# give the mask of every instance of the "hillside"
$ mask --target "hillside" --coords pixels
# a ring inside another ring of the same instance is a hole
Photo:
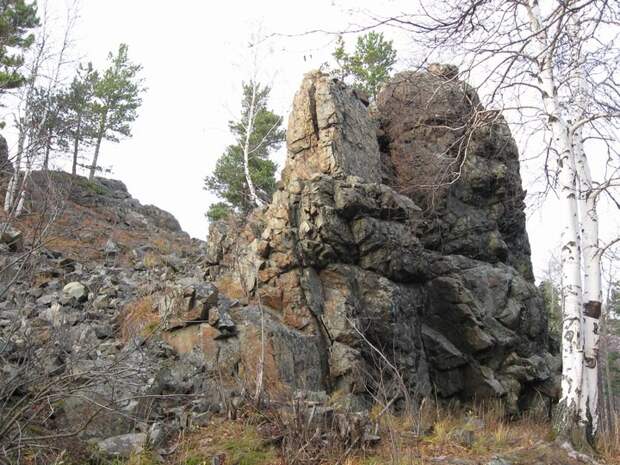
[[[34,172],[29,182],[27,214],[3,228],[0,320],[0,463],[223,465],[314,464],[572,464],[592,462],[555,438],[548,419],[559,392],[559,358],[549,347],[546,309],[532,276],[517,148],[501,114],[474,128],[466,126],[472,112],[482,112],[476,93],[464,82],[454,79],[452,66],[436,66],[429,71],[399,73],[386,85],[373,106],[345,84],[317,71],[306,75],[294,100],[287,133],[287,162],[272,202],[245,218],[233,217],[212,224],[207,242],[190,239],[171,214],[133,199],[122,182],[97,177],[93,182],[61,172]],[[446,164],[460,163],[459,177],[445,179]],[[601,460],[616,464],[611,446],[601,448]],[[463,138],[469,142],[467,156],[452,150]],[[433,189],[417,189],[424,178]]]

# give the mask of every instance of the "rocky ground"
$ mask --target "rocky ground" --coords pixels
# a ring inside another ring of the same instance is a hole
[[[235,217],[212,225],[207,243],[189,238],[170,214],[132,199],[122,182],[99,178],[92,182],[62,173],[33,173],[27,214],[9,226],[3,217],[0,244],[0,463],[133,464],[137,463],[266,465],[275,463],[424,464],[571,464],[585,461],[554,442],[547,418],[549,404],[557,395],[558,358],[549,351],[546,316],[531,271],[516,148],[504,121],[497,115],[486,116],[466,83],[454,80],[449,67],[437,67],[433,72],[398,74],[369,109],[357,93],[320,72],[307,75],[297,95],[288,128],[288,160],[272,203],[243,221]],[[425,166],[423,175],[437,185],[431,192],[412,189],[416,164]],[[474,114],[486,123],[443,133],[433,125],[462,127]],[[470,141],[467,154],[452,149],[462,139]]]

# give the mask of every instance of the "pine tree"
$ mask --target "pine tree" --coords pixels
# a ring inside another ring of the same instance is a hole
[[[99,79],[97,71],[93,69],[92,63],[78,67],[77,73],[68,89],[62,95],[62,120],[64,127],[60,143],[65,151],[72,153],[72,174],[76,175],[80,150],[83,145],[92,145],[94,137],[95,115],[94,110],[94,99],[95,85]]]
[[[46,88],[39,87],[34,89],[31,104],[32,111],[30,113],[31,117],[28,123],[31,128],[33,149],[37,152],[43,151],[42,165],[46,171],[49,166],[49,161],[51,153],[58,143],[64,130],[63,109],[64,101],[60,92],[51,92]]]
[[[281,127],[282,118],[267,108],[270,87],[251,81],[243,84],[242,110],[239,120],[229,122],[229,128],[236,140],[235,144],[229,145],[217,161],[213,174],[205,178],[205,189],[218,195],[224,201],[212,205],[206,216],[212,221],[223,218],[233,212],[246,214],[257,205],[252,196],[252,187],[261,203],[269,201],[275,189],[276,183],[275,178],[276,164],[268,158],[271,152],[279,148],[284,140],[285,132]],[[252,184],[248,183],[244,164],[247,157],[247,171]]]
[[[352,79],[353,86],[365,92],[373,101],[381,87],[389,78],[393,67],[396,62],[396,52],[393,47],[392,41],[386,41],[382,33],[370,32],[357,38],[354,54],[346,53],[344,40],[340,37],[333,55],[339,67],[334,73],[338,77],[343,80]]]
[[[104,139],[118,143],[120,137],[131,137],[131,123],[137,119],[137,111],[142,102],[141,94],[146,90],[143,86],[143,80],[138,76],[142,68],[141,65],[133,64],[128,57],[128,48],[127,44],[121,44],[116,55],[110,53],[108,57],[109,66],[96,81],[94,87],[94,102],[92,109],[97,119],[97,123],[94,134],[95,150],[90,168],[89,179],[93,179],[96,171],[100,152],[101,144]]]
[[[39,25],[36,2],[28,3],[24,0],[0,0],[0,94],[10,89],[17,88],[24,84],[25,78],[20,72],[20,68],[23,64],[24,60],[22,52],[31,46],[34,41],[34,36],[30,31]]]

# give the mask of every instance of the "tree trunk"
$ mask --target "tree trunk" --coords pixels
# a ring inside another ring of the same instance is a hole
[[[581,420],[587,429],[590,442],[593,443],[598,426],[599,414],[598,410],[599,370],[598,362],[599,344],[599,329],[602,303],[601,274],[597,204],[597,195],[593,187],[591,173],[583,142],[583,126],[580,122],[585,114],[590,99],[586,94],[583,75],[581,50],[583,42],[580,19],[576,16],[572,16],[567,26],[567,30],[570,47],[570,62],[571,72],[569,77],[574,94],[571,114],[572,126],[569,133],[572,144],[571,148],[574,158],[579,190],[578,195],[582,257],[583,279],[583,321],[584,363],[582,383],[582,394],[580,410]]]
[[[4,212],[9,213],[12,208],[14,195],[16,190],[16,186],[18,175],[14,172],[11,176],[8,183],[4,203]]]
[[[19,195],[18,189],[19,187],[20,173],[22,162],[23,150],[24,152],[26,134],[23,125],[20,125],[17,148],[17,152],[14,164],[14,172],[9,182],[5,196],[4,208],[5,212],[10,213],[14,206],[15,201]]]
[[[19,197],[15,210],[15,217],[18,217],[22,214],[24,206],[26,194],[27,182],[30,173],[30,169],[28,169],[23,176],[23,180],[21,189]]]
[[[598,388],[599,328],[601,312],[601,284],[600,255],[598,231],[598,218],[596,206],[596,196],[592,189],[592,183],[587,160],[584,153],[581,140],[581,130],[574,133],[577,172],[580,182],[579,203],[580,203],[584,285],[583,290],[583,319],[584,341],[584,373],[582,385],[581,421],[588,425],[589,438],[593,439],[598,427]]]
[[[105,131],[106,120],[107,116],[107,112],[104,112],[102,115],[98,132],[94,155],[90,168],[89,176],[89,180],[92,181],[94,180],[95,174],[97,167],[98,160],[100,149],[101,144]]]
[[[580,247],[575,159],[569,137],[569,127],[563,116],[558,100],[553,69],[553,58],[551,46],[542,25],[538,0],[529,0],[527,8],[539,68],[538,77],[544,107],[552,133],[551,147],[556,154],[559,171],[559,180],[562,230],[561,239],[561,263],[563,306],[562,347],[562,393],[555,420],[557,431],[577,445],[586,445],[585,433],[579,421],[580,415],[583,368],[581,259]]]
[[[51,149],[52,132],[52,128],[49,128],[47,137],[46,142],[45,152],[43,165],[43,169],[48,172],[49,164],[49,157]]]
[[[80,135],[81,129],[81,120],[82,116],[80,113],[78,116],[76,131],[74,139],[73,155],[72,170],[72,175],[75,176],[77,175],[77,166],[79,150],[79,145],[81,134]]]
[[[249,167],[250,140],[253,129],[255,114],[256,93],[258,84],[254,81],[252,84],[252,96],[248,116],[248,120],[246,126],[246,135],[243,149],[244,163],[244,172],[250,195],[250,202],[255,206],[261,205],[262,202],[258,199],[253,182],[251,178]]]

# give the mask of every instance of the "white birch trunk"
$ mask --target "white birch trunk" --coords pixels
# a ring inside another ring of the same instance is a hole
[[[602,294],[597,205],[597,196],[594,190],[591,173],[583,142],[583,126],[580,122],[586,113],[589,99],[586,93],[583,64],[581,53],[583,39],[579,17],[573,15],[567,28],[571,54],[570,59],[571,74],[569,83],[574,95],[571,114],[573,126],[570,130],[571,139],[579,190],[578,201],[579,205],[583,279],[583,321],[584,361],[580,410],[581,421],[586,427],[589,437],[593,438],[598,427],[599,417],[598,407],[599,375],[598,359],[599,353],[599,330]]]
[[[561,416],[558,420],[563,424],[559,425],[561,430],[567,431],[577,424],[580,412],[583,372],[581,258],[579,234],[577,191],[577,180],[574,155],[569,137],[569,127],[562,114],[558,100],[553,71],[553,53],[542,24],[538,0],[529,0],[527,8],[532,32],[535,36],[533,43],[536,48],[535,55],[539,64],[538,78],[542,93],[542,99],[552,133],[551,149],[556,153],[559,170],[559,179],[562,229],[561,242],[561,257],[562,291],[564,306],[562,332],[562,371]]]
[[[14,165],[14,172],[9,182],[5,196],[4,211],[10,214],[15,206],[15,202],[19,194],[18,190],[19,186],[19,181],[23,155],[25,144],[25,137],[26,139],[25,129],[21,123],[19,130],[17,149]]]
[[[20,192],[19,200],[16,206],[14,216],[19,217],[23,211],[25,201],[26,193],[26,184],[31,171],[29,167],[25,173],[23,179],[22,186]]]
[[[9,181],[6,192],[4,202],[4,212],[9,213],[12,207],[16,187],[15,185],[17,181],[17,174],[14,172]]]
[[[584,372],[582,386],[581,421],[589,426],[589,433],[593,436],[598,428],[598,385],[599,329],[601,310],[601,280],[598,223],[596,196],[592,189],[592,181],[587,159],[583,147],[581,131],[579,127],[574,134],[574,142],[577,172],[580,183],[579,199],[581,222],[583,269],[583,315],[584,337]]]
[[[262,205],[262,203],[257,196],[253,182],[251,178],[249,167],[250,140],[252,132],[254,129],[255,110],[256,102],[256,94],[258,85],[256,82],[252,82],[252,93],[246,128],[246,134],[243,148],[244,166],[244,172],[250,195],[250,201],[256,206]]]

